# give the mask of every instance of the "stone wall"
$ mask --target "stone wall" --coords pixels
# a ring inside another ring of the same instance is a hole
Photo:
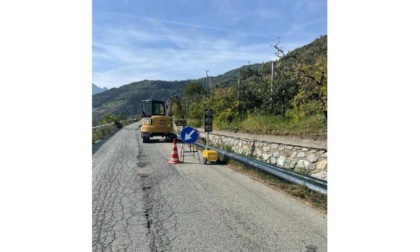
[[[273,137],[273,142],[249,139],[211,133],[209,137],[210,144],[217,147],[234,152],[238,154],[254,158],[261,161],[274,165],[318,178],[327,180],[327,149],[323,148],[315,148],[312,146],[301,146],[288,143],[275,142],[275,137]],[[200,137],[205,139],[205,133],[200,131]]]

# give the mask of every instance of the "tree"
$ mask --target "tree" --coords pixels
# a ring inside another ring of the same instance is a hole
[[[292,101],[293,104],[298,111],[298,115],[301,117],[308,115],[321,113],[324,114],[326,120],[327,114],[327,60],[326,56],[319,56],[316,60],[314,64],[307,64],[301,63],[296,66],[296,76],[298,81],[299,87],[299,91]]]
[[[185,87],[184,92],[184,96],[188,96],[189,97],[202,95],[204,92],[203,88],[200,82],[192,82],[194,83],[187,84]]]
[[[202,84],[199,82],[193,82],[191,83],[186,85],[184,90],[183,99],[183,106],[185,114],[187,118],[192,119],[200,120],[202,116],[202,112],[204,108],[203,104],[204,96],[204,90]]]
[[[271,96],[270,112],[273,114],[280,115],[280,117],[284,118],[288,110],[292,108],[291,102],[293,98],[297,93],[298,86],[296,81],[294,77],[294,67],[298,61],[298,58],[294,55],[289,54],[291,53],[286,54],[280,45],[280,41],[278,43],[272,46],[276,49],[275,55],[279,58],[275,63],[274,71],[273,75],[274,75],[272,87],[273,90]]]
[[[277,97],[272,97],[277,99],[277,104],[281,111],[282,118],[286,115],[286,110],[293,107],[296,117],[301,118],[307,115],[323,113],[327,119],[327,58],[326,54],[322,53],[326,48],[326,43],[323,43],[322,37],[316,42],[320,42],[316,48],[310,51],[302,51],[302,53],[284,53],[283,49],[279,46],[279,42],[273,46],[278,51],[275,53],[279,58],[279,67],[275,67],[277,76],[275,88]]]
[[[273,114],[280,115],[281,118],[285,118],[286,112],[293,107],[292,106],[291,102],[294,96],[297,94],[298,86],[296,81],[293,77],[293,64],[290,60],[286,60],[278,61],[275,68],[275,77],[273,82],[272,107],[273,105],[272,112]]]
[[[106,114],[101,120],[101,125],[106,124],[118,122],[126,119],[125,116],[121,115]]]
[[[249,67],[241,70],[239,84],[237,88],[238,106],[238,111],[240,114],[244,114],[252,112],[260,112],[264,110],[263,106],[263,102],[266,98],[267,92],[267,82],[263,81],[263,76],[258,70],[254,70]]]
[[[225,121],[232,122],[233,119],[238,116],[238,101],[235,94],[235,87],[233,86],[223,88],[216,88],[213,95],[206,101],[205,105],[215,110],[215,119],[219,121]]]

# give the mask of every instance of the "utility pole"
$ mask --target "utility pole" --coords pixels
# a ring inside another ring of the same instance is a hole
[[[188,111],[188,107],[187,98],[186,96],[182,97],[184,98],[185,104],[184,109],[185,107],[185,118],[188,118],[188,113],[187,115]]]
[[[206,94],[208,87],[208,74],[207,74],[209,70],[206,70],[206,78],[204,86],[204,101],[206,98]]]
[[[237,84],[237,92],[238,102],[240,98],[240,79],[239,77]]]
[[[274,60],[272,61],[271,72],[271,81],[270,96],[270,105],[272,111],[273,108],[273,98],[272,100],[273,94],[273,87],[274,71]]]
[[[211,78],[209,78],[209,85],[210,93],[213,94],[213,86]]]
[[[206,90],[211,88],[209,88],[208,79],[208,74],[209,70],[206,70]]]
[[[272,61],[271,72],[271,95],[273,91],[273,85],[274,71],[274,61]]]

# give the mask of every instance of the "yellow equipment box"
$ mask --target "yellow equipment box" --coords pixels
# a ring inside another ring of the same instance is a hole
[[[207,164],[207,161],[214,162],[216,162],[218,159],[218,152],[217,152],[213,150],[203,150],[203,158],[204,164]]]

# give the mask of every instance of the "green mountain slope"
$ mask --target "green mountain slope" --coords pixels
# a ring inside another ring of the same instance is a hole
[[[150,99],[156,99],[166,101],[170,96],[175,95],[182,97],[183,92],[186,85],[193,82],[199,82],[205,85],[207,83],[213,87],[225,87],[231,85],[236,84],[242,70],[249,67],[253,70],[258,70],[264,67],[268,70],[271,66],[271,62],[267,62],[259,64],[247,65],[231,70],[223,74],[213,77],[209,77],[209,79],[203,78],[192,80],[171,81],[155,80],[145,80],[131,83],[117,88],[113,88],[92,96],[93,118],[96,121],[106,114],[120,114],[128,117],[137,116],[140,112],[139,104],[141,100]],[[309,44],[296,49],[287,54],[302,58],[309,63],[313,61],[319,54],[327,55],[327,36],[325,35],[315,40]],[[261,71],[263,73],[268,75],[267,71]]]
[[[142,81],[136,82],[125,85],[118,88],[113,88],[98,94],[93,95],[92,103],[93,109],[93,116],[95,120],[106,114],[120,114],[128,117],[138,115],[140,111],[139,105],[141,100],[150,99],[166,100],[173,95],[182,95],[185,85],[191,81],[178,81],[144,80]]]

